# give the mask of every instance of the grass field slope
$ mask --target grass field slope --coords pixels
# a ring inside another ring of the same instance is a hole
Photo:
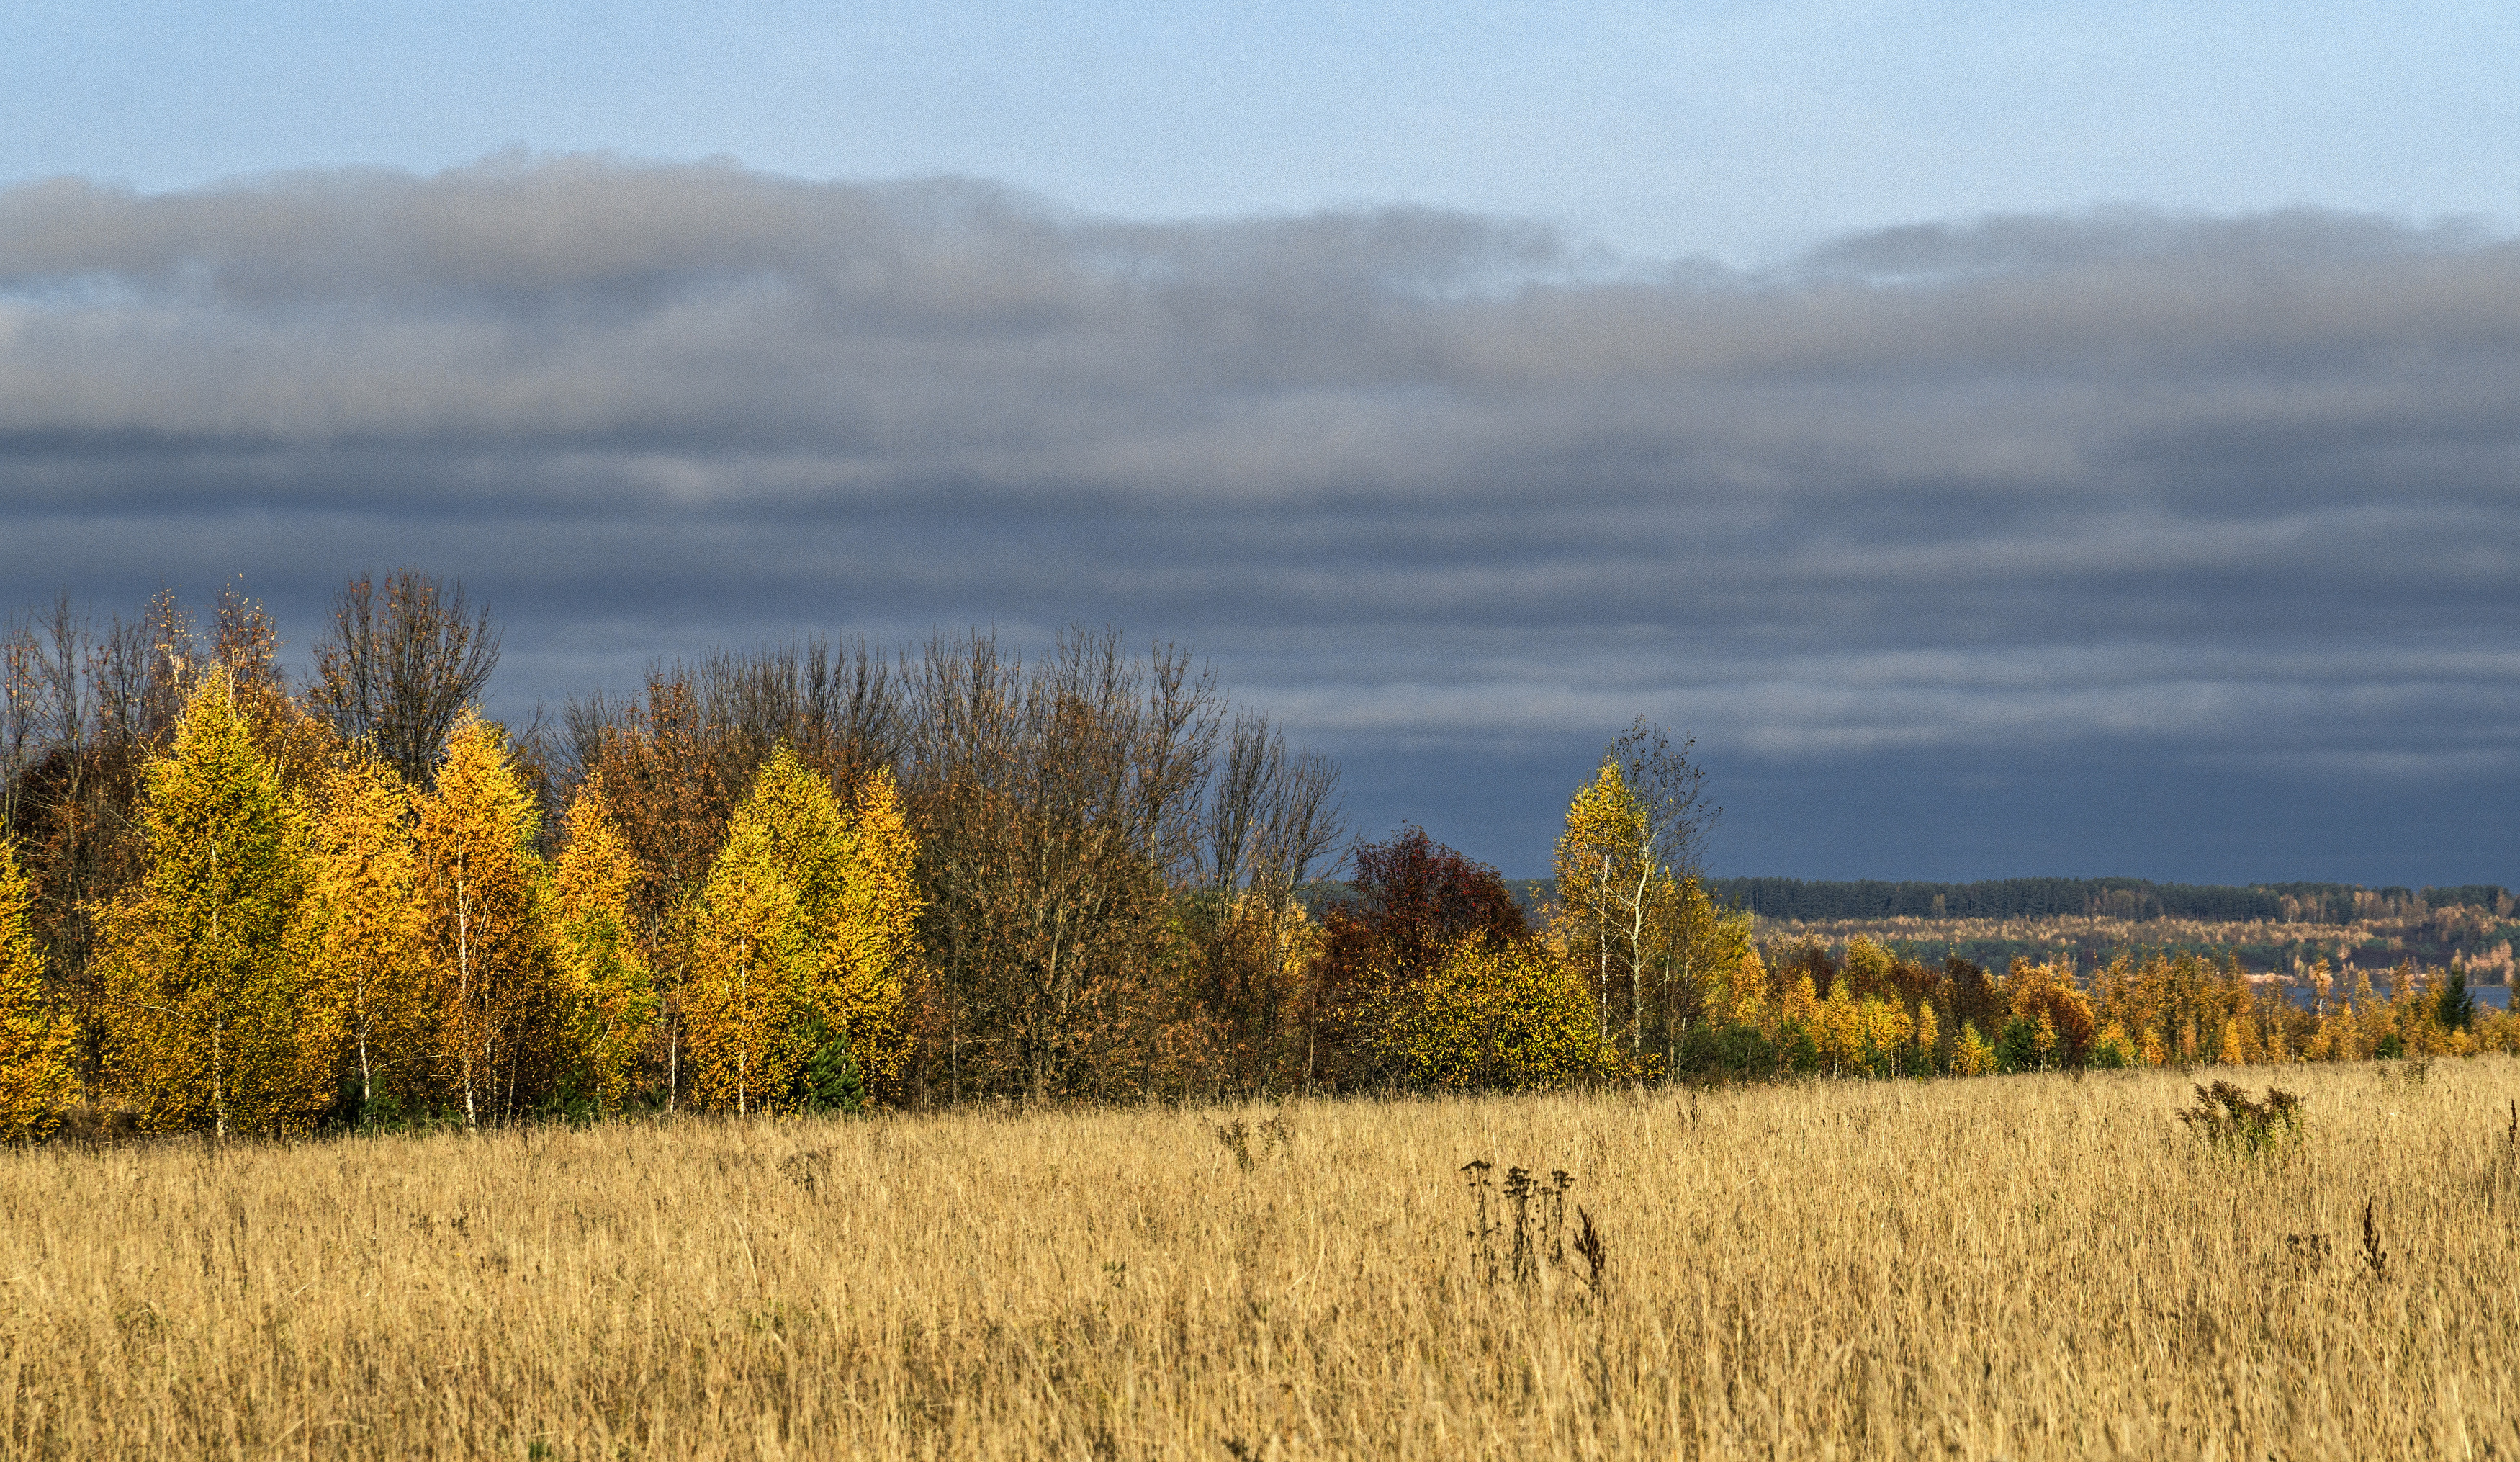
[[[2520,1060],[2458,1061],[1604,1091],[1485,1099],[612,1123],[266,1145],[186,1138],[90,1151],[60,1144],[0,1155],[0,1440],[8,1456],[584,1458],[2469,1457],[2520,1455]],[[2217,1076],[2250,1083],[2204,1122],[2178,1119]],[[2297,1126],[2256,1089],[2268,1078],[2300,1096]]]

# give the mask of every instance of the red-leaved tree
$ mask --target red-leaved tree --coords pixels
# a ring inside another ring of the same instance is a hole
[[[1326,913],[1324,945],[1301,1007],[1307,1083],[1353,1087],[1378,1079],[1371,1023],[1384,994],[1411,985],[1439,969],[1449,951],[1463,937],[1476,937],[1501,949],[1530,936],[1521,908],[1495,869],[1432,840],[1420,828],[1405,824],[1384,842],[1361,844],[1351,852],[1352,896]]]

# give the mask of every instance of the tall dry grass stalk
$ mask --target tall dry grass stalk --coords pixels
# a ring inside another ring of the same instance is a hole
[[[0,1449],[45,1456],[745,1457],[2445,1456],[2520,1455],[2520,1168],[2510,1133],[2520,1062],[2490,1058],[2394,1074],[2373,1066],[2268,1071],[2306,1099],[2299,1139],[2256,1154],[2204,1140],[2174,1119],[2189,1083],[2168,1073],[1297,1107],[661,1124],[257,1146],[41,1150],[0,1158]],[[1490,1282],[1476,1267],[1461,1165],[1472,1159],[1570,1174],[1566,1252],[1580,1211],[1604,1251]],[[1243,1154],[1219,1138],[1220,1119],[1274,1122]],[[2384,1279],[2360,1258],[2366,1203],[2387,1257]]]

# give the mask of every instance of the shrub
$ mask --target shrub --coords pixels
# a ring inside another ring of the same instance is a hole
[[[2197,1105],[2178,1113],[2179,1119],[2209,1142],[2248,1153],[2261,1153],[2276,1147],[2298,1133],[2301,1125],[2301,1097],[2269,1085],[2263,1097],[2252,1100],[2241,1087],[2219,1079],[2208,1086],[2196,1086]]]
[[[2045,1064],[2039,1046],[2039,1028],[2029,1021],[2016,1017],[2007,1022],[2001,1031],[1995,1046],[1995,1057],[1998,1069],[2004,1072],[2017,1072],[2037,1069]]]
[[[1773,1072],[1778,1063],[1778,1049],[1753,1025],[1733,1023],[1702,1023],[1690,1028],[1681,1043],[1678,1072],[1740,1076],[1763,1075]]]
[[[1415,1085],[1448,1090],[1527,1088],[1562,1085],[1615,1070],[1618,1057],[1599,1036],[1592,996],[1582,980],[1530,940],[1500,946],[1475,935],[1459,940],[1436,970],[1391,995],[1375,1034],[1382,1067]]]

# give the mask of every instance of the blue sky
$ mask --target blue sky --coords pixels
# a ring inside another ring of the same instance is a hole
[[[1541,873],[1567,792],[1634,714],[1695,730],[1728,816],[1712,854],[1725,873],[1942,878],[2113,873],[2197,881],[2520,882],[2520,270],[2515,13],[2476,6],[1919,6],[1048,8],[19,5],[0,54],[0,610],[70,594],[110,615],[167,581],[202,599],[241,572],[301,652],[345,571],[409,563],[464,578],[510,625],[495,710],[633,683],[650,659],[827,631],[915,645],[934,629],[992,624],[1020,646],[1081,621],[1193,643],[1238,695],[1339,757],[1360,832],[1411,819],[1513,874]]]
[[[2412,216],[2520,216],[2520,95],[2507,76],[2520,48],[2520,10],[2494,4],[1918,4],[1862,0],[1656,5],[1481,3],[1217,7],[1107,3],[552,4],[68,3],[28,0],[11,7],[0,62],[0,179],[72,173],[160,190],[268,169],[372,163],[433,171],[510,146],[687,160],[725,154],[754,168],[815,180],[955,174],[1008,182],[1077,209],[1132,216],[1224,215],[1401,203],[1547,219],[1647,258],[1706,252],[1735,264],[1791,253],[1829,234],[1916,220],[2129,203],[2225,213],[2297,205]]]

